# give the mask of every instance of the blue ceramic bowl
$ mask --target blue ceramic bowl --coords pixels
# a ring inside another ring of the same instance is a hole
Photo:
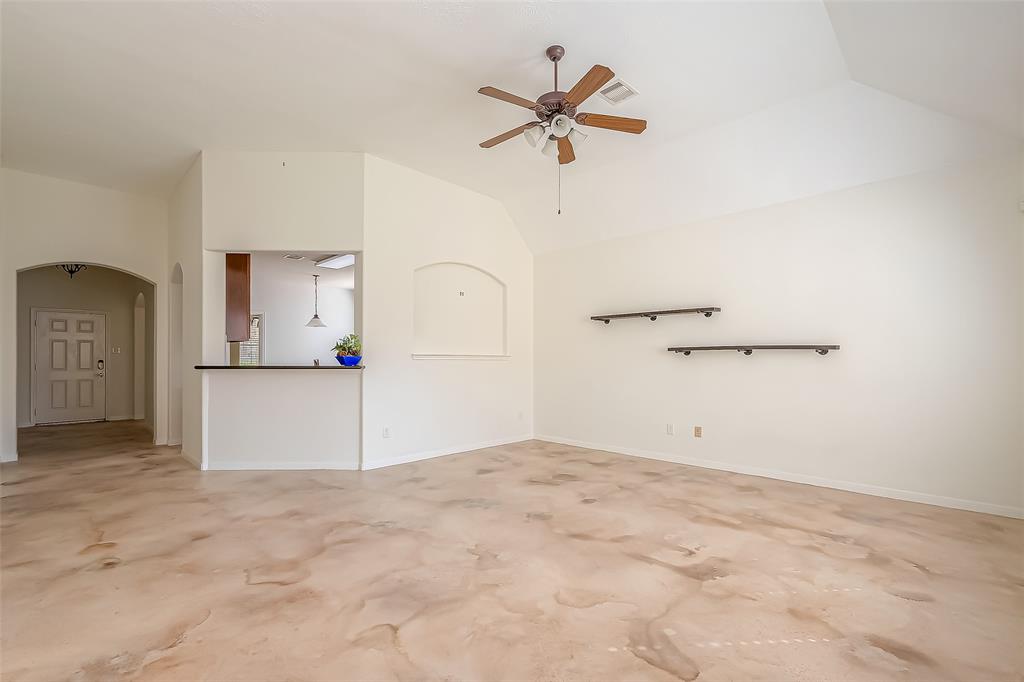
[[[356,366],[361,362],[362,356],[335,356],[341,364],[345,366]]]

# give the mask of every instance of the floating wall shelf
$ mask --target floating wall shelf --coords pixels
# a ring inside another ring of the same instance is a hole
[[[689,356],[693,351],[707,351],[734,350],[748,356],[752,354],[754,350],[813,350],[820,355],[825,355],[831,350],[839,350],[841,346],[830,344],[803,344],[799,345],[737,345],[669,347],[668,351]]]
[[[612,320],[632,318],[647,318],[653,321],[662,316],[684,314],[702,314],[706,317],[710,317],[715,312],[720,312],[722,308],[716,307],[699,307],[697,308],[692,308],[652,311],[613,314],[592,316],[590,320],[601,321],[608,325]]]

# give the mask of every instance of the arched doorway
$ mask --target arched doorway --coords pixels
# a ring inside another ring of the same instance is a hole
[[[36,440],[57,437],[52,430],[31,428],[63,424],[97,422],[123,422],[123,428],[102,430],[151,443],[155,419],[154,381],[155,284],[130,272],[98,264],[72,264],[52,263],[20,269],[16,277],[16,367],[16,416],[19,429],[19,450]]]
[[[169,355],[169,394],[168,445],[182,445],[183,406],[182,401],[183,387],[183,271],[179,262],[172,269],[169,292],[170,332]]]

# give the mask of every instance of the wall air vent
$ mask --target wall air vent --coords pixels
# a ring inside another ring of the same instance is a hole
[[[639,95],[637,90],[620,79],[615,79],[599,91],[600,96],[612,105],[618,105],[625,101]]]

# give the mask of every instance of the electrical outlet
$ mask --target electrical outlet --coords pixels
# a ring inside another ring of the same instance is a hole
[[[523,411],[519,411],[518,413],[518,417],[519,421],[523,421],[524,419],[524,413]]]
[[[382,433],[382,438],[387,439],[391,437],[391,435],[389,427],[384,427]]]
[[[670,423],[667,423],[665,427],[665,433],[670,436],[674,435],[674,425]]]
[[[702,426],[694,426],[693,432],[695,438],[701,438],[702,436]]]

